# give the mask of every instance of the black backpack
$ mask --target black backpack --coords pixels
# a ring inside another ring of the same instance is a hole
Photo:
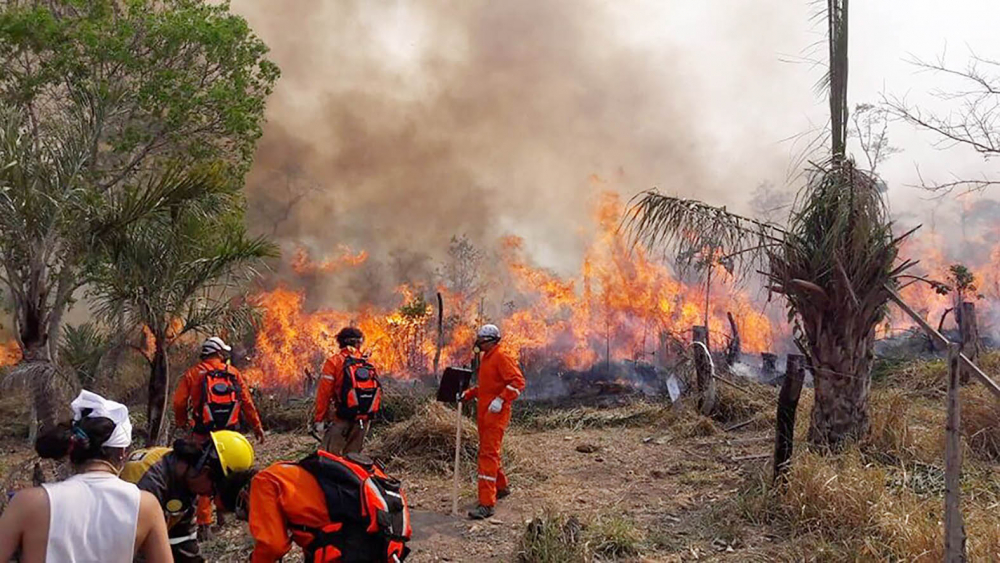
[[[386,476],[380,467],[362,454],[350,454],[340,457],[321,450],[301,460],[298,464],[315,477],[323,492],[329,517],[329,524],[320,529],[292,525],[295,529],[312,534],[314,539],[304,550],[307,563],[323,563],[336,560],[345,563],[396,563],[404,561],[410,550],[405,545],[411,535],[408,507],[399,481]]]

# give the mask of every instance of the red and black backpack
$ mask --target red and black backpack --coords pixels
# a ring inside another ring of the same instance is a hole
[[[367,421],[380,411],[382,389],[376,369],[365,357],[356,357],[348,355],[344,358],[343,377],[336,410],[337,417],[343,420],[352,421],[356,420]]]
[[[211,370],[205,373],[203,380],[203,386],[201,414],[196,424],[196,429],[201,432],[207,432],[227,429],[232,430],[238,428],[240,417],[240,387],[235,375],[224,369],[222,370]]]
[[[304,549],[306,563],[360,563],[364,562],[397,563],[404,561],[410,552],[406,545],[412,534],[408,507],[400,482],[387,476],[380,467],[365,455],[352,453],[342,457],[321,450],[299,461],[299,465],[315,477],[323,492],[330,522],[320,529],[295,525],[291,528],[308,533],[314,538]]]

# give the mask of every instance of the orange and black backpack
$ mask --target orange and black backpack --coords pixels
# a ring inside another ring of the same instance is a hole
[[[356,357],[348,355],[344,358],[343,377],[336,410],[338,419],[350,421],[367,421],[380,411],[382,390],[376,368],[364,357]]]
[[[329,517],[329,524],[319,529],[295,525],[291,528],[313,535],[313,540],[304,549],[306,563],[359,563],[363,562],[398,563],[405,560],[410,551],[406,545],[412,534],[409,511],[400,482],[387,476],[381,467],[365,455],[352,453],[342,457],[321,450],[299,461],[299,465],[315,477],[323,492]]]
[[[226,370],[210,370],[204,374],[201,412],[199,418],[196,422],[196,430],[200,432],[208,432],[227,429],[232,430],[238,427],[240,419],[240,387],[235,375]]]

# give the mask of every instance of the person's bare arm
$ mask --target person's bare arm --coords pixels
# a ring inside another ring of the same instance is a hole
[[[18,492],[10,502],[0,517],[0,561],[10,561],[18,549],[22,547],[25,530],[30,523],[31,515],[37,511],[43,505],[47,505],[47,496],[42,488],[33,488]]]
[[[142,553],[148,563],[169,563],[173,562],[165,519],[158,501],[152,494],[142,491],[140,500],[139,521],[137,525],[137,538],[138,551]]]

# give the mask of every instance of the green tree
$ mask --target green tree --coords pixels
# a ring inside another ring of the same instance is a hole
[[[76,290],[85,280],[84,272],[93,259],[93,251],[108,236],[149,214],[192,197],[198,185],[175,178],[146,179],[130,181],[105,194],[98,194],[78,175],[88,158],[87,140],[91,130],[86,122],[70,122],[61,127],[46,125],[33,134],[23,113],[0,102],[0,251],[0,279],[10,291],[16,335],[24,358],[11,374],[32,386],[37,420],[50,425],[57,418],[58,388],[54,388],[58,339],[48,337],[59,334],[62,317]]]
[[[0,271],[11,294],[17,335],[25,356],[24,374],[32,381],[39,420],[51,423],[55,417],[53,394],[47,389],[57,351],[61,319],[75,292],[86,279],[86,268],[101,238],[159,208],[191,196],[183,190],[199,187],[176,176],[150,175],[154,170],[218,163],[231,181],[239,183],[250,164],[255,144],[261,133],[265,100],[278,76],[278,68],[265,58],[267,49],[240,17],[230,14],[227,4],[214,5],[197,0],[66,0],[42,3],[17,0],[0,0],[0,175]]]
[[[125,323],[126,327],[146,325],[156,344],[149,362],[148,436],[151,442],[163,442],[167,432],[165,413],[169,380],[168,351],[179,337],[191,331],[212,332],[243,327],[252,322],[252,312],[239,297],[264,259],[278,254],[273,244],[262,238],[248,238],[244,224],[239,189],[220,172],[195,172],[190,181],[200,184],[203,196],[172,206],[167,212],[150,216],[116,232],[103,247],[104,254],[91,279],[92,286],[88,294],[93,300],[95,314],[107,323]]]
[[[785,227],[757,221],[703,203],[648,192],[631,209],[628,225],[635,239],[651,246],[676,243],[686,249],[699,249],[715,242],[743,273],[762,270],[770,291],[785,296],[789,319],[795,323],[796,344],[808,357],[815,379],[815,400],[808,439],[815,443],[832,446],[862,435],[868,427],[868,398],[874,354],[875,328],[884,317],[889,295],[886,287],[893,287],[913,262],[896,263],[902,237],[894,237],[881,185],[876,177],[857,168],[845,151],[848,126],[847,97],[847,0],[827,0],[830,69],[827,79],[831,120],[831,154],[825,162],[811,170]]]
[[[64,326],[60,346],[60,361],[74,371],[80,385],[84,388],[91,388],[97,374],[99,364],[111,345],[111,340],[108,334],[94,323],[89,322],[74,326]]]

